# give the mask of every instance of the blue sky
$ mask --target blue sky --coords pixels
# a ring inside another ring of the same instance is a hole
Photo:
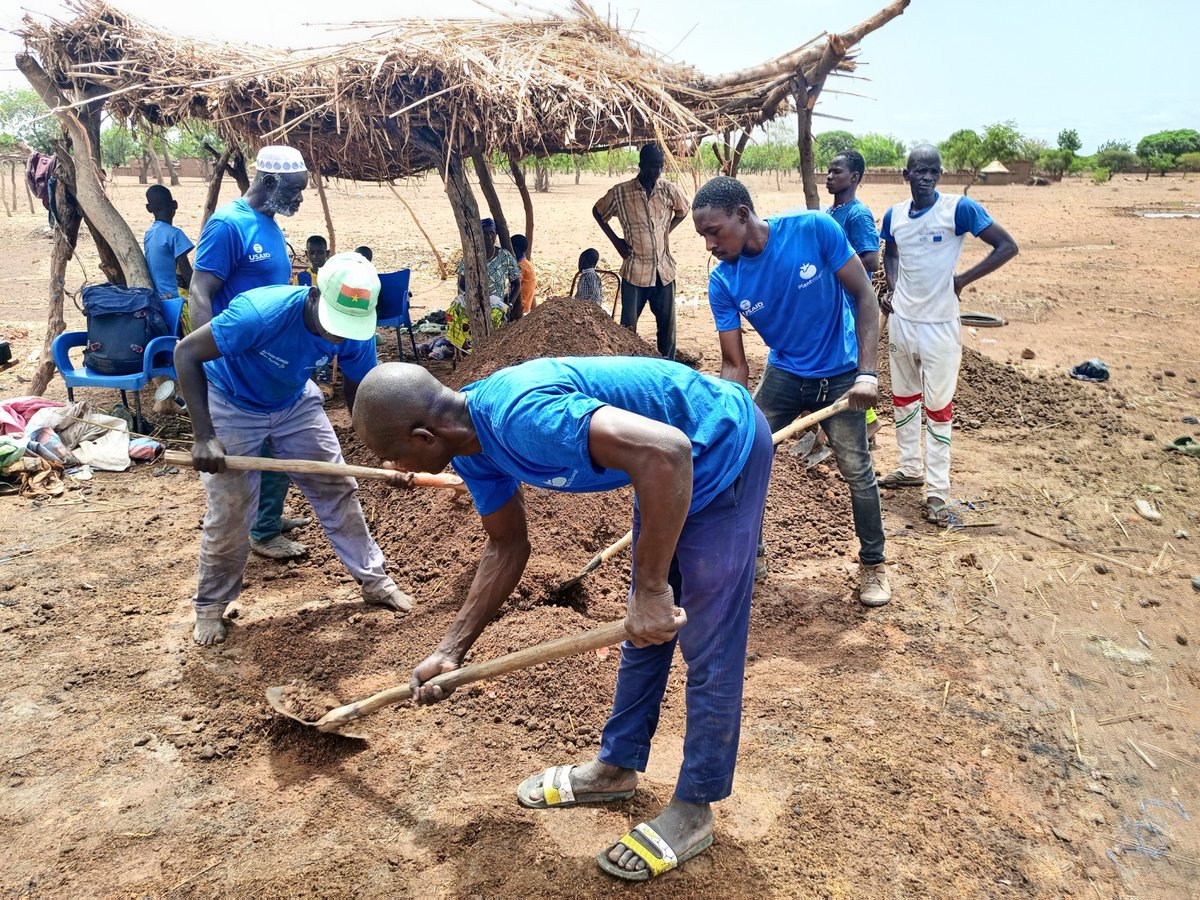
[[[1085,3],[1080,0],[913,0],[907,12],[861,43],[861,73],[870,81],[830,80],[830,86],[865,94],[867,98],[827,95],[817,109],[852,122],[818,121],[818,131],[834,128],[891,133],[905,142],[942,139],[955,130],[1013,118],[1024,133],[1052,141],[1062,127],[1077,128],[1087,153],[1107,138],[1135,141],[1147,133],[1168,128],[1200,127],[1200,77],[1196,72],[1194,40],[1200,32],[1200,4],[1186,0],[1146,0],[1120,9],[1112,0]],[[882,0],[664,0],[634,2],[619,1],[595,6],[613,14],[645,43],[713,74],[757,64],[789,50],[822,30],[846,30],[884,5]],[[302,23],[333,21],[340,6],[325,0],[280,0],[267,4],[210,0],[201,5],[147,0],[114,0],[116,6],[174,33],[302,47],[345,40],[345,33],[323,34]],[[352,0],[353,19],[377,21],[421,14],[487,16],[487,10],[468,0],[441,0],[436,4],[406,0]],[[54,12],[62,9],[52,0],[0,0],[0,28],[14,28],[23,10]],[[0,35],[0,87],[24,84],[9,62],[20,45],[10,34]],[[491,9],[520,11],[531,7],[490,0]]]

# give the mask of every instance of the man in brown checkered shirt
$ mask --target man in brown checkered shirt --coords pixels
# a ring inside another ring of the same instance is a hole
[[[638,177],[614,186],[593,207],[594,217],[623,260],[621,271],[621,324],[635,332],[640,315],[648,302],[656,319],[657,327],[657,348],[664,358],[675,359],[675,309],[674,294],[676,265],[669,246],[669,233],[687,217],[689,204],[678,187],[660,178],[664,163],[664,153],[657,144],[646,144],[640,151]],[[619,219],[624,237],[619,237],[608,223],[614,215]]]

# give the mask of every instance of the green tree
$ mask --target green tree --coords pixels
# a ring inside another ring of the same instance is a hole
[[[1061,177],[1064,172],[1068,170],[1073,156],[1070,151],[1047,149],[1041,152],[1037,158],[1036,163],[1037,170],[1053,177]]]
[[[48,116],[49,110],[34,91],[30,88],[15,88],[0,91],[0,141],[10,146],[21,140],[37,152],[53,153],[52,141],[60,135],[60,128],[54,116]]]
[[[1156,156],[1168,156],[1175,157],[1185,153],[1194,152],[1200,152],[1200,133],[1192,129],[1179,129],[1170,131],[1163,131],[1143,137],[1139,142],[1135,151],[1138,156],[1144,159]]]
[[[882,166],[893,167],[903,165],[905,157],[905,145],[892,136],[875,133],[868,133],[856,139],[856,148],[863,156],[867,167]]]
[[[972,174],[972,184],[978,177],[979,171],[993,160],[1010,161],[1020,158],[1019,148],[1022,137],[1013,120],[987,125],[982,135],[971,129],[962,129],[955,132],[939,145],[944,164],[955,170],[969,170]],[[964,193],[968,192],[971,185],[964,186]]]
[[[1162,176],[1176,165],[1176,157],[1186,153],[1200,151],[1200,133],[1192,129],[1179,129],[1170,131],[1164,131],[1143,137],[1136,147],[1136,155],[1147,168],[1147,179],[1151,170],[1157,171]]]
[[[1177,157],[1177,163],[1180,168],[1186,171],[1200,171],[1200,152],[1189,152],[1181,154]]]
[[[143,149],[141,144],[129,130],[124,125],[111,125],[101,131],[100,140],[101,164],[106,167],[113,167],[126,165],[130,159],[141,156]]]
[[[1127,141],[1110,140],[1099,145],[1095,158],[1095,167],[1106,169],[1110,175],[1130,170],[1135,165],[1137,160]]]
[[[1082,146],[1078,133],[1075,129],[1062,129],[1057,136],[1057,145],[1060,150],[1065,151],[1073,155],[1079,152]]]
[[[814,136],[814,162],[817,170],[827,169],[828,165],[837,154],[849,149],[856,149],[857,141],[854,135],[844,130],[832,130]]]
[[[1042,139],[1029,136],[1022,136],[1017,142],[1015,148],[1016,152],[1015,159],[1036,163],[1044,152],[1051,151],[1048,142]]]

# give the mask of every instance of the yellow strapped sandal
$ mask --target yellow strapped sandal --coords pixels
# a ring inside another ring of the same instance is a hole
[[[710,847],[713,842],[712,834],[707,835],[689,848],[679,856],[648,823],[641,823],[620,839],[617,845],[625,846],[646,863],[646,869],[631,871],[612,862],[608,857],[611,846],[598,855],[597,862],[604,871],[616,877],[631,881],[647,881],[659,876],[681,865]]]
[[[518,804],[526,808],[535,809],[564,808],[584,804],[623,801],[633,797],[634,790],[606,792],[575,792],[569,775],[574,765],[551,766],[544,772],[535,774],[521,782],[517,789]],[[539,788],[544,796],[539,800],[532,799],[532,793]]]

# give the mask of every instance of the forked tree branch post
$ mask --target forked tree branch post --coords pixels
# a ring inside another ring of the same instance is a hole
[[[471,152],[472,162],[483,194],[486,200],[492,217],[496,225],[497,233],[501,244],[507,251],[512,252],[511,233],[486,159],[482,151],[477,149]]]
[[[463,251],[464,299],[474,348],[478,348],[492,331],[491,310],[487,287],[487,256],[480,224],[479,208],[466,176],[461,156],[454,149],[446,150],[437,137],[427,140],[443,180],[449,201],[457,223]]]
[[[38,365],[33,375],[29,393],[39,396],[43,394],[56,371],[52,348],[53,342],[65,329],[64,306],[66,269],[75,249],[82,217],[75,201],[64,180],[60,179],[55,182],[55,202],[57,218],[53,234],[53,246],[51,259],[49,289],[49,305],[46,335]]]
[[[215,210],[219,202],[219,196],[225,174],[228,168],[229,162],[235,150],[235,146],[231,142],[226,148],[216,159],[212,178],[209,183],[202,213],[201,231]],[[206,150],[212,150],[206,146]]]
[[[113,251],[127,286],[149,288],[153,286],[142,249],[129,226],[115,208],[105,193],[100,178],[99,167],[93,156],[93,142],[80,118],[72,110],[61,109],[69,104],[38,63],[30,55],[22,53],[16,56],[17,66],[46,105],[56,113],[72,144],[73,190],[81,211],[87,218],[90,227]]]
[[[532,259],[534,248],[534,214],[532,201],[525,178],[518,159],[512,153],[508,157],[511,174],[522,201],[525,219],[525,229],[524,233],[527,240],[527,248],[526,257]]]

